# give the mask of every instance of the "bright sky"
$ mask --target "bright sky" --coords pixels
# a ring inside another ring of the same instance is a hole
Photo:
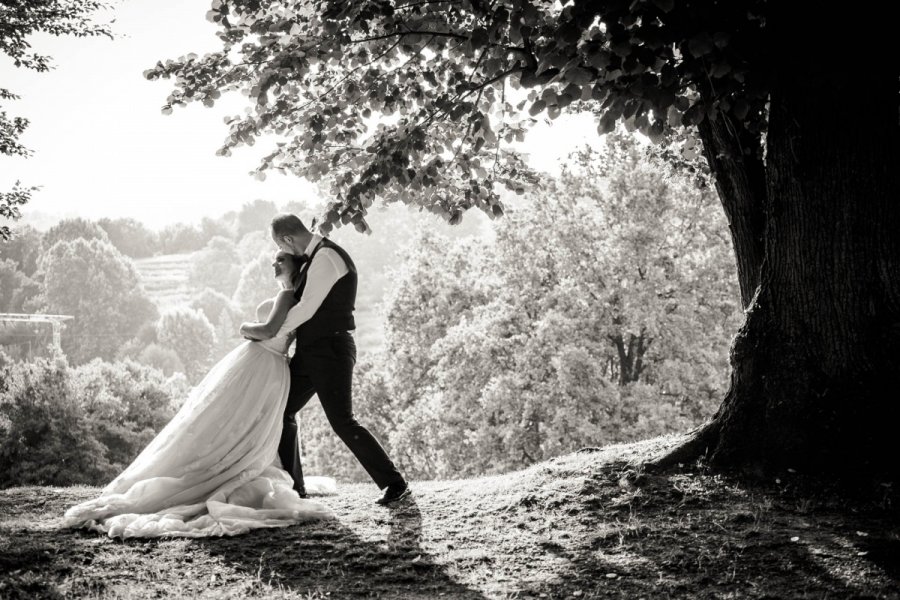
[[[218,216],[258,197],[280,203],[318,195],[315,186],[301,179],[271,174],[263,183],[248,175],[266,149],[265,143],[235,151],[232,157],[218,157],[214,154],[227,133],[222,117],[243,112],[244,97],[223,98],[212,110],[195,104],[164,117],[159,110],[172,86],[169,81],[148,82],[141,73],[161,59],[174,58],[191,52],[202,53],[219,48],[214,26],[205,19],[209,0],[125,0],[115,9],[115,40],[36,37],[30,41],[37,52],[53,56],[56,69],[46,74],[15,68],[10,61],[0,57],[0,83],[23,98],[4,107],[8,114],[32,120],[21,141],[35,153],[27,159],[0,157],[0,189],[7,190],[17,180],[42,187],[23,212],[48,213],[57,217],[133,217],[152,227],[199,220],[202,216]],[[551,129],[542,125],[530,134],[525,142],[534,166],[550,170],[577,145],[597,142],[596,128],[590,115],[560,117]]]

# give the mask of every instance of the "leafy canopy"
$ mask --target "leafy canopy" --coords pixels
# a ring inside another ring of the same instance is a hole
[[[329,185],[336,200],[328,207],[322,229],[352,222],[359,231],[368,231],[365,214],[375,200],[413,202],[456,223],[467,208],[476,207],[494,216],[504,212],[499,193],[503,186],[521,193],[533,179],[514,146],[541,114],[553,120],[565,109],[595,112],[600,133],[611,132],[618,120],[660,141],[675,128],[696,125],[708,118],[726,118],[757,140],[765,122],[766,83],[761,63],[764,4],[758,0],[730,3],[623,0],[561,4],[535,0],[463,1],[420,0],[344,2],[214,0],[207,18],[220,26],[221,50],[201,57],[195,54],[160,63],[144,73],[149,79],[172,78],[176,84],[162,112],[195,101],[211,107],[223,92],[237,91],[249,97],[247,114],[226,119],[230,132],[219,152],[227,156],[235,146],[250,145],[263,136],[274,136],[275,143],[255,172],[262,178],[269,169],[287,172]],[[758,153],[760,144],[751,144],[745,152]],[[699,148],[691,143],[686,152],[695,156]]]
[[[712,414],[727,383],[729,334],[738,327],[741,314],[734,278],[735,263],[727,238],[720,234],[727,224],[712,190],[696,188],[692,180],[618,136],[608,136],[605,152],[578,152],[559,177],[548,181],[549,194],[528,193],[494,229],[495,236],[452,240],[424,232],[404,253],[385,303],[385,347],[371,367],[359,372],[359,389],[373,406],[392,453],[418,479],[470,476],[519,468],[587,445],[628,441],[688,429]],[[320,466],[331,472],[325,450],[316,450]],[[547,227],[565,234],[547,237]]]

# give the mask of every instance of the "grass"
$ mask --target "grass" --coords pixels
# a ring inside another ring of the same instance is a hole
[[[655,440],[572,454],[518,472],[470,480],[413,482],[413,497],[391,509],[374,506],[377,491],[373,485],[342,485],[337,496],[324,499],[335,509],[338,519],[254,532],[229,539],[118,541],[84,532],[59,529],[57,523],[64,508],[97,492],[91,488],[16,488],[0,491],[0,597],[5,598],[463,598],[472,599],[553,598],[900,598],[900,529],[893,515],[878,508],[849,507],[828,498],[795,497],[778,485],[759,486],[696,471],[660,476],[623,477],[628,461],[647,457],[672,440]]]

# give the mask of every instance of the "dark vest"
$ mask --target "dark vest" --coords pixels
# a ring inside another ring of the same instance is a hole
[[[306,286],[308,268],[317,253],[322,249],[329,248],[335,251],[343,259],[349,271],[336,281],[316,312],[310,319],[299,326],[297,330],[298,339],[297,343],[301,346],[306,345],[315,340],[339,331],[355,330],[354,312],[358,278],[355,265],[349,255],[339,246],[324,237],[313,251],[309,259],[308,265],[301,276],[299,285],[294,294],[295,298],[299,301]]]

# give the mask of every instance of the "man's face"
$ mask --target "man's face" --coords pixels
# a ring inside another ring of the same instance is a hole
[[[272,236],[273,240],[280,250],[286,253],[293,253],[293,245],[291,236],[278,236],[273,233]]]

